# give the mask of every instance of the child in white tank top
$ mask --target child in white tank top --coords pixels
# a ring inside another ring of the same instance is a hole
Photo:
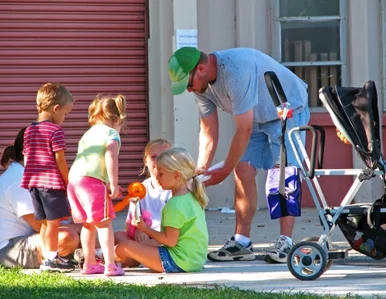
[[[159,154],[173,146],[170,142],[164,139],[156,139],[149,142],[145,147],[143,157],[144,167],[141,173],[142,174],[148,173],[149,177],[142,182],[146,188],[146,195],[140,202],[141,210],[149,212],[151,215],[151,219],[152,223],[151,228],[158,231],[162,230],[160,227],[162,210],[168,200],[171,196],[171,190],[163,190],[156,180],[157,171],[155,161]],[[144,242],[155,246],[159,246],[158,242],[151,239],[140,230],[136,230],[135,233],[134,240],[140,242]],[[115,240],[115,244],[118,244],[123,241],[130,240],[126,230],[126,223],[125,224],[125,231],[118,231],[114,233]],[[134,267],[140,264],[133,259],[129,259],[121,263],[125,267]],[[130,220],[128,214],[126,222]]]

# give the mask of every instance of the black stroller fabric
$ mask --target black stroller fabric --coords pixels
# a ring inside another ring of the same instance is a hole
[[[363,88],[346,87],[336,86],[334,88],[328,87],[323,87],[321,91],[324,95],[327,102],[342,126],[345,132],[349,136],[346,136],[351,142],[367,167],[371,169],[375,169],[379,168],[383,170],[384,168],[383,158],[381,157],[380,142],[380,129],[377,93],[375,85],[373,81],[367,81]]]

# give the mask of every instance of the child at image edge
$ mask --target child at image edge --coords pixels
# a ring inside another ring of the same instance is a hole
[[[154,139],[149,142],[144,149],[143,158],[144,166],[140,175],[147,173],[149,177],[142,182],[146,189],[146,195],[140,202],[141,210],[146,211],[151,214],[151,219],[152,223],[151,228],[158,231],[161,231],[161,220],[162,210],[171,196],[171,190],[163,190],[156,178],[157,174],[156,159],[162,152],[172,147],[172,144],[168,141],[164,139]],[[159,246],[160,244],[154,240],[149,238],[149,236],[139,229],[136,229],[134,239],[136,241],[155,246]],[[114,234],[116,244],[130,239],[126,231],[116,231]],[[130,258],[121,262],[122,265],[128,267],[134,267],[139,265],[138,262]],[[130,210],[129,210],[125,225],[128,223]]]
[[[81,234],[81,240],[84,257],[84,264],[81,274],[104,274],[108,276],[124,275],[124,270],[114,262],[114,238],[112,220],[116,218],[111,199],[121,196],[122,189],[118,184],[118,157],[121,141],[119,131],[123,127],[126,116],[126,100],[121,94],[114,97],[107,95],[99,94],[89,106],[89,123],[91,127],[82,137],[78,144],[78,152],[69,174],[69,184],[67,190],[69,200],[71,205],[73,221],[77,223],[83,223]],[[104,267],[95,260],[95,253],[96,231],[98,235],[105,262]]]
[[[62,85],[58,83],[47,83],[38,90],[36,100],[37,104],[38,116],[37,121],[28,126],[24,134],[23,153],[25,157],[25,169],[20,186],[29,190],[32,198],[34,209],[34,215],[36,220],[42,220],[42,225],[40,230],[40,234],[42,241],[43,258],[40,270],[67,272],[74,270],[74,265],[58,256],[58,234],[61,219],[67,217],[71,216],[70,207],[66,195],[66,188],[68,181],[68,167],[65,156],[66,145],[64,135],[64,130],[60,126],[73,108],[73,98],[70,92]]]
[[[152,270],[158,272],[190,272],[201,271],[206,260],[208,244],[208,233],[205,215],[205,208],[207,204],[207,198],[202,183],[196,176],[195,171],[196,167],[191,156],[182,148],[171,148],[161,153],[156,160],[157,173],[157,180],[164,190],[172,190],[172,196],[166,204],[162,211],[161,230],[160,232],[146,226],[142,218],[136,226],[150,237],[163,245],[156,247],[130,240],[119,243],[114,249],[118,260],[132,258]]]

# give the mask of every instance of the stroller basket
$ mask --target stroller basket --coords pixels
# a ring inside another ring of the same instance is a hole
[[[356,223],[344,216],[340,216],[337,223],[343,234],[353,249],[374,259],[380,260],[386,257],[386,232],[382,229],[378,230],[374,228],[359,228],[362,223]],[[365,215],[358,215],[357,217],[361,220]]]

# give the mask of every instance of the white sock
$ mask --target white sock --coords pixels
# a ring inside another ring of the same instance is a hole
[[[46,253],[46,256],[45,257],[50,260],[54,260],[57,256],[59,254],[55,251],[46,251],[45,255]]]
[[[96,250],[95,248],[95,252],[96,256],[101,257],[103,257],[103,252],[101,248],[97,248]]]
[[[293,245],[293,241],[292,238],[289,237],[284,235],[279,235],[282,237],[286,238],[288,242],[291,246]]]
[[[242,246],[247,247],[250,243],[250,238],[247,237],[239,234],[235,234],[234,236],[235,240],[236,241],[242,245]]]

